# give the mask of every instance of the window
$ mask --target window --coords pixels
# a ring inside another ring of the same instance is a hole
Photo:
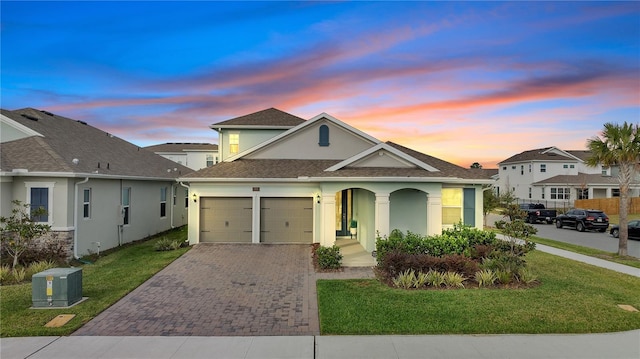
[[[206,167],[210,167],[214,165],[214,159],[213,155],[209,154],[207,154],[206,157]]]
[[[546,172],[546,164],[540,164],[540,172],[542,173]]]
[[[121,197],[122,208],[123,224],[127,226],[130,222],[130,204],[131,192],[131,188],[127,187],[122,189],[122,199]]]
[[[545,191],[543,187],[541,195],[541,199],[545,199]]]
[[[588,193],[588,189],[577,189],[577,199],[589,199]]]
[[[235,154],[239,152],[239,134],[235,133],[237,134],[229,134],[229,150],[230,154]]]
[[[177,188],[172,186],[172,202],[173,206],[176,206],[177,202]]]
[[[569,188],[551,188],[551,199],[555,199],[566,200],[570,199],[570,192]]]
[[[620,189],[618,188],[614,188],[616,189],[612,189],[612,197],[620,197]]]
[[[516,166],[514,165],[510,168],[515,169],[516,169]]]
[[[532,166],[530,163],[528,166],[528,172],[531,173],[532,171]]]
[[[166,209],[167,191],[167,187],[163,187],[161,188],[160,189],[160,217],[166,217]]]
[[[608,167],[604,167],[603,165],[602,169],[601,174],[605,176],[608,175]]]
[[[329,127],[326,125],[321,125],[319,128],[319,146],[329,146]]]
[[[570,167],[566,164],[564,164],[563,167],[565,169],[569,168]]]
[[[524,165],[521,165],[520,171],[522,176],[523,174],[524,176]]]
[[[503,166],[502,168],[503,170],[507,170],[507,166]]]
[[[37,222],[43,222],[48,223],[49,221],[48,215],[49,209],[49,188],[43,187],[32,187],[30,190],[30,207],[32,212],[41,209],[43,209],[47,213],[36,216],[32,216],[32,219]]]
[[[83,190],[83,218],[87,219],[91,218],[91,190],[90,188],[86,188],[84,189]]]
[[[189,204],[189,196],[188,196],[189,194],[188,189],[185,189],[185,208],[188,208]]]
[[[568,167],[572,169],[575,168],[575,165],[572,164]]]
[[[32,219],[37,222],[47,223],[45,224],[53,225],[53,214],[52,210],[53,206],[53,198],[54,182],[25,182],[26,192],[26,203],[30,205],[31,212],[41,207],[46,213],[38,216],[32,216]]]
[[[528,198],[531,199],[532,197],[532,189],[533,188],[529,187],[528,192]]]
[[[461,188],[442,188],[442,225],[453,225],[459,223],[462,219],[462,193],[463,193]]]

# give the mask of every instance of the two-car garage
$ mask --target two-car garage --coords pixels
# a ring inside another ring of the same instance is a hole
[[[260,243],[313,243],[313,199],[309,197],[264,197],[259,199],[260,207],[259,211],[253,211],[253,197],[200,197],[200,242],[233,243],[252,243],[253,233],[253,219],[254,213],[259,214]]]

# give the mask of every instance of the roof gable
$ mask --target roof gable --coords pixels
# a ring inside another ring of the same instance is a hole
[[[385,143],[381,143],[373,147],[341,162],[331,167],[326,169],[326,171],[335,171],[344,168],[373,167],[381,168],[385,167],[390,168],[420,168],[430,172],[437,172],[439,170]]]
[[[283,111],[273,108],[267,109],[213,124],[209,127],[213,129],[232,128],[275,128],[286,129],[294,127],[306,121],[301,118]]]
[[[380,143],[377,139],[361,131],[356,129],[328,114],[322,113],[307,121],[260,144],[241,153],[224,160],[233,161],[240,158],[255,159],[312,159],[343,160],[352,156]],[[319,142],[319,131],[321,126],[327,126],[329,134],[329,146],[322,146]]]
[[[499,164],[516,163],[520,162],[543,161],[575,161],[584,162],[581,158],[569,152],[580,152],[578,151],[564,151],[556,147],[547,147],[538,149],[528,150],[515,155],[503,161],[499,162]]]

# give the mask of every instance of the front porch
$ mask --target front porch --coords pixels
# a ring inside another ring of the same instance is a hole
[[[352,239],[349,237],[337,237],[335,243],[340,248],[340,252],[343,256],[342,263],[343,267],[372,267],[377,265],[376,259],[368,252],[365,249],[356,239]]]

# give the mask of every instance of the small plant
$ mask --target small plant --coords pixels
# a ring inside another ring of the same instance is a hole
[[[479,286],[480,287],[490,286],[494,284],[496,284],[495,283],[497,279],[496,274],[490,269],[484,269],[486,270],[479,271],[475,273],[475,279]]]
[[[445,281],[443,273],[437,271],[431,270],[430,271],[426,273],[427,279],[427,285],[429,285],[435,287],[439,287],[443,285]]]
[[[427,273],[422,272],[418,272],[415,277],[415,279],[413,285],[415,288],[419,288],[423,287],[427,284],[428,280],[428,277]]]
[[[48,225],[37,222],[38,217],[46,216],[47,212],[42,207],[30,210],[29,212],[30,204],[24,204],[18,200],[12,201],[14,207],[11,216],[7,217],[0,217],[0,238],[3,248],[12,259],[12,269],[15,269],[22,254],[27,251],[31,243],[37,238],[47,233],[52,228]]]
[[[154,246],[155,251],[165,251],[176,250],[180,248],[182,244],[180,240],[172,240],[166,237],[163,237],[157,241]]]
[[[406,271],[400,274],[395,278],[393,280],[394,285],[397,287],[401,288],[408,289],[413,287],[416,280],[416,276],[414,270],[406,270]]]
[[[10,266],[6,265],[2,265],[1,267],[0,265],[0,284],[5,284],[9,281],[11,272],[11,270]]]
[[[463,281],[464,283],[465,279],[460,273],[450,271],[443,274],[444,283],[446,287],[455,288],[463,288],[464,286]]]
[[[26,270],[23,268],[14,268],[11,273],[13,277],[15,283],[20,283],[24,281],[26,277]]]
[[[321,246],[316,249],[316,254],[318,265],[321,269],[338,269],[341,267],[342,255],[338,246],[334,245],[330,247]]]
[[[507,284],[511,283],[513,279],[513,275],[512,272],[505,270],[499,270],[495,272],[497,279],[498,282],[502,284]]]
[[[527,284],[531,284],[537,281],[537,277],[532,271],[527,268],[521,268],[518,272],[518,280],[523,283]]]

